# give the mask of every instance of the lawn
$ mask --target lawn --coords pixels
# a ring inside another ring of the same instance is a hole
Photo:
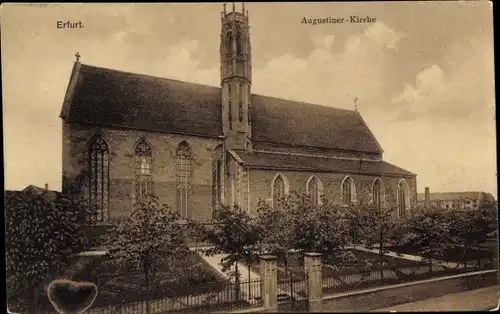
[[[94,307],[103,307],[111,305],[158,299],[191,295],[196,295],[219,290],[224,288],[226,281],[199,256],[193,252],[186,250],[181,256],[174,258],[167,258],[155,273],[151,283],[149,293],[145,290],[143,275],[138,266],[125,262],[117,262],[106,256],[97,257],[83,269],[74,275],[72,279],[78,281],[89,281],[97,284],[99,291]],[[47,303],[48,309],[52,307]]]

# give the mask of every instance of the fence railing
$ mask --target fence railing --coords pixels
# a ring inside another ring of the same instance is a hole
[[[92,307],[84,313],[93,314],[143,314],[147,313],[146,308],[149,303],[150,314],[156,314],[171,312],[224,312],[256,307],[262,306],[261,289],[262,281],[260,280],[243,281],[238,284],[232,283],[228,283],[218,289],[205,293],[144,301],[120,304],[104,307]],[[55,312],[40,311],[39,314],[48,314]]]
[[[308,296],[308,284],[306,279],[297,279],[287,278],[289,279],[280,280],[277,285],[278,291],[278,303],[288,302],[290,301],[307,300]]]
[[[322,283],[322,288],[323,294],[334,294],[344,292],[349,292],[363,289],[379,287],[387,285],[402,283],[446,276],[486,269],[493,269],[492,265],[467,264],[467,267],[453,268],[442,268],[434,265],[432,271],[429,270],[429,265],[422,263],[421,264],[399,268],[395,267],[385,268],[367,267],[363,267],[351,269],[345,269],[341,271],[330,271],[323,274]],[[323,265],[324,269],[328,265]]]

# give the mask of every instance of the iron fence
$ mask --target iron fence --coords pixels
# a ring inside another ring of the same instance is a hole
[[[277,286],[278,304],[280,312],[287,312],[306,311],[308,306],[308,285],[307,278],[299,278],[289,277],[278,281]]]
[[[150,314],[156,314],[178,312],[225,312],[262,306],[261,289],[262,282],[259,278],[258,280],[244,281],[238,283],[228,283],[216,289],[203,293],[145,301],[117,304],[104,307],[93,307],[85,312],[91,314],[145,314],[148,305]],[[37,314],[51,314],[55,312],[41,311]]]
[[[455,267],[449,267],[445,265],[439,268],[439,264],[433,266],[431,271],[428,264],[424,263],[420,263],[413,266],[395,267],[366,267],[352,268],[324,271],[322,281],[322,288],[323,294],[331,294],[354,291],[362,289],[374,288],[383,286],[446,276],[486,269],[492,269],[492,264],[483,264],[469,263],[465,266],[455,265]],[[325,264],[322,269],[329,268],[329,265]]]

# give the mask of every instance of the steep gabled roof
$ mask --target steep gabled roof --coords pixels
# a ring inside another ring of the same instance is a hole
[[[60,116],[68,122],[74,122],[139,129],[151,131],[190,134],[215,137],[222,136],[221,101],[220,88],[168,79],[119,71],[76,63],[73,72]],[[382,153],[382,149],[358,112],[258,95],[251,95],[252,140],[290,145],[308,146],[374,153]]]
[[[232,150],[231,152],[237,161],[250,168],[259,169],[288,170],[286,169],[297,171],[297,170],[325,172],[348,173],[378,175],[385,175],[409,177],[416,176],[411,172],[393,165],[387,162],[382,161],[351,159],[324,157],[276,153],[262,152],[255,151],[251,153],[241,150]]]
[[[375,153],[382,153],[382,149],[373,135],[357,111],[342,109],[258,95],[252,95],[252,131],[253,139],[259,141],[294,145],[333,148],[352,151],[361,151]]]
[[[72,93],[71,105],[66,113],[61,112],[61,117],[67,121],[138,129],[162,132],[176,132],[217,137],[222,134],[221,119],[221,113],[218,107],[221,97],[219,88],[148,76],[95,67],[82,64],[79,68],[77,82]]]

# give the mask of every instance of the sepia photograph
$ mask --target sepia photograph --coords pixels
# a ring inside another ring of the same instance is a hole
[[[498,309],[500,294],[493,25],[492,1],[332,1],[326,2],[112,3],[2,3],[0,10],[2,96],[4,156],[4,202],[7,312],[20,314],[197,313],[485,311]]]

